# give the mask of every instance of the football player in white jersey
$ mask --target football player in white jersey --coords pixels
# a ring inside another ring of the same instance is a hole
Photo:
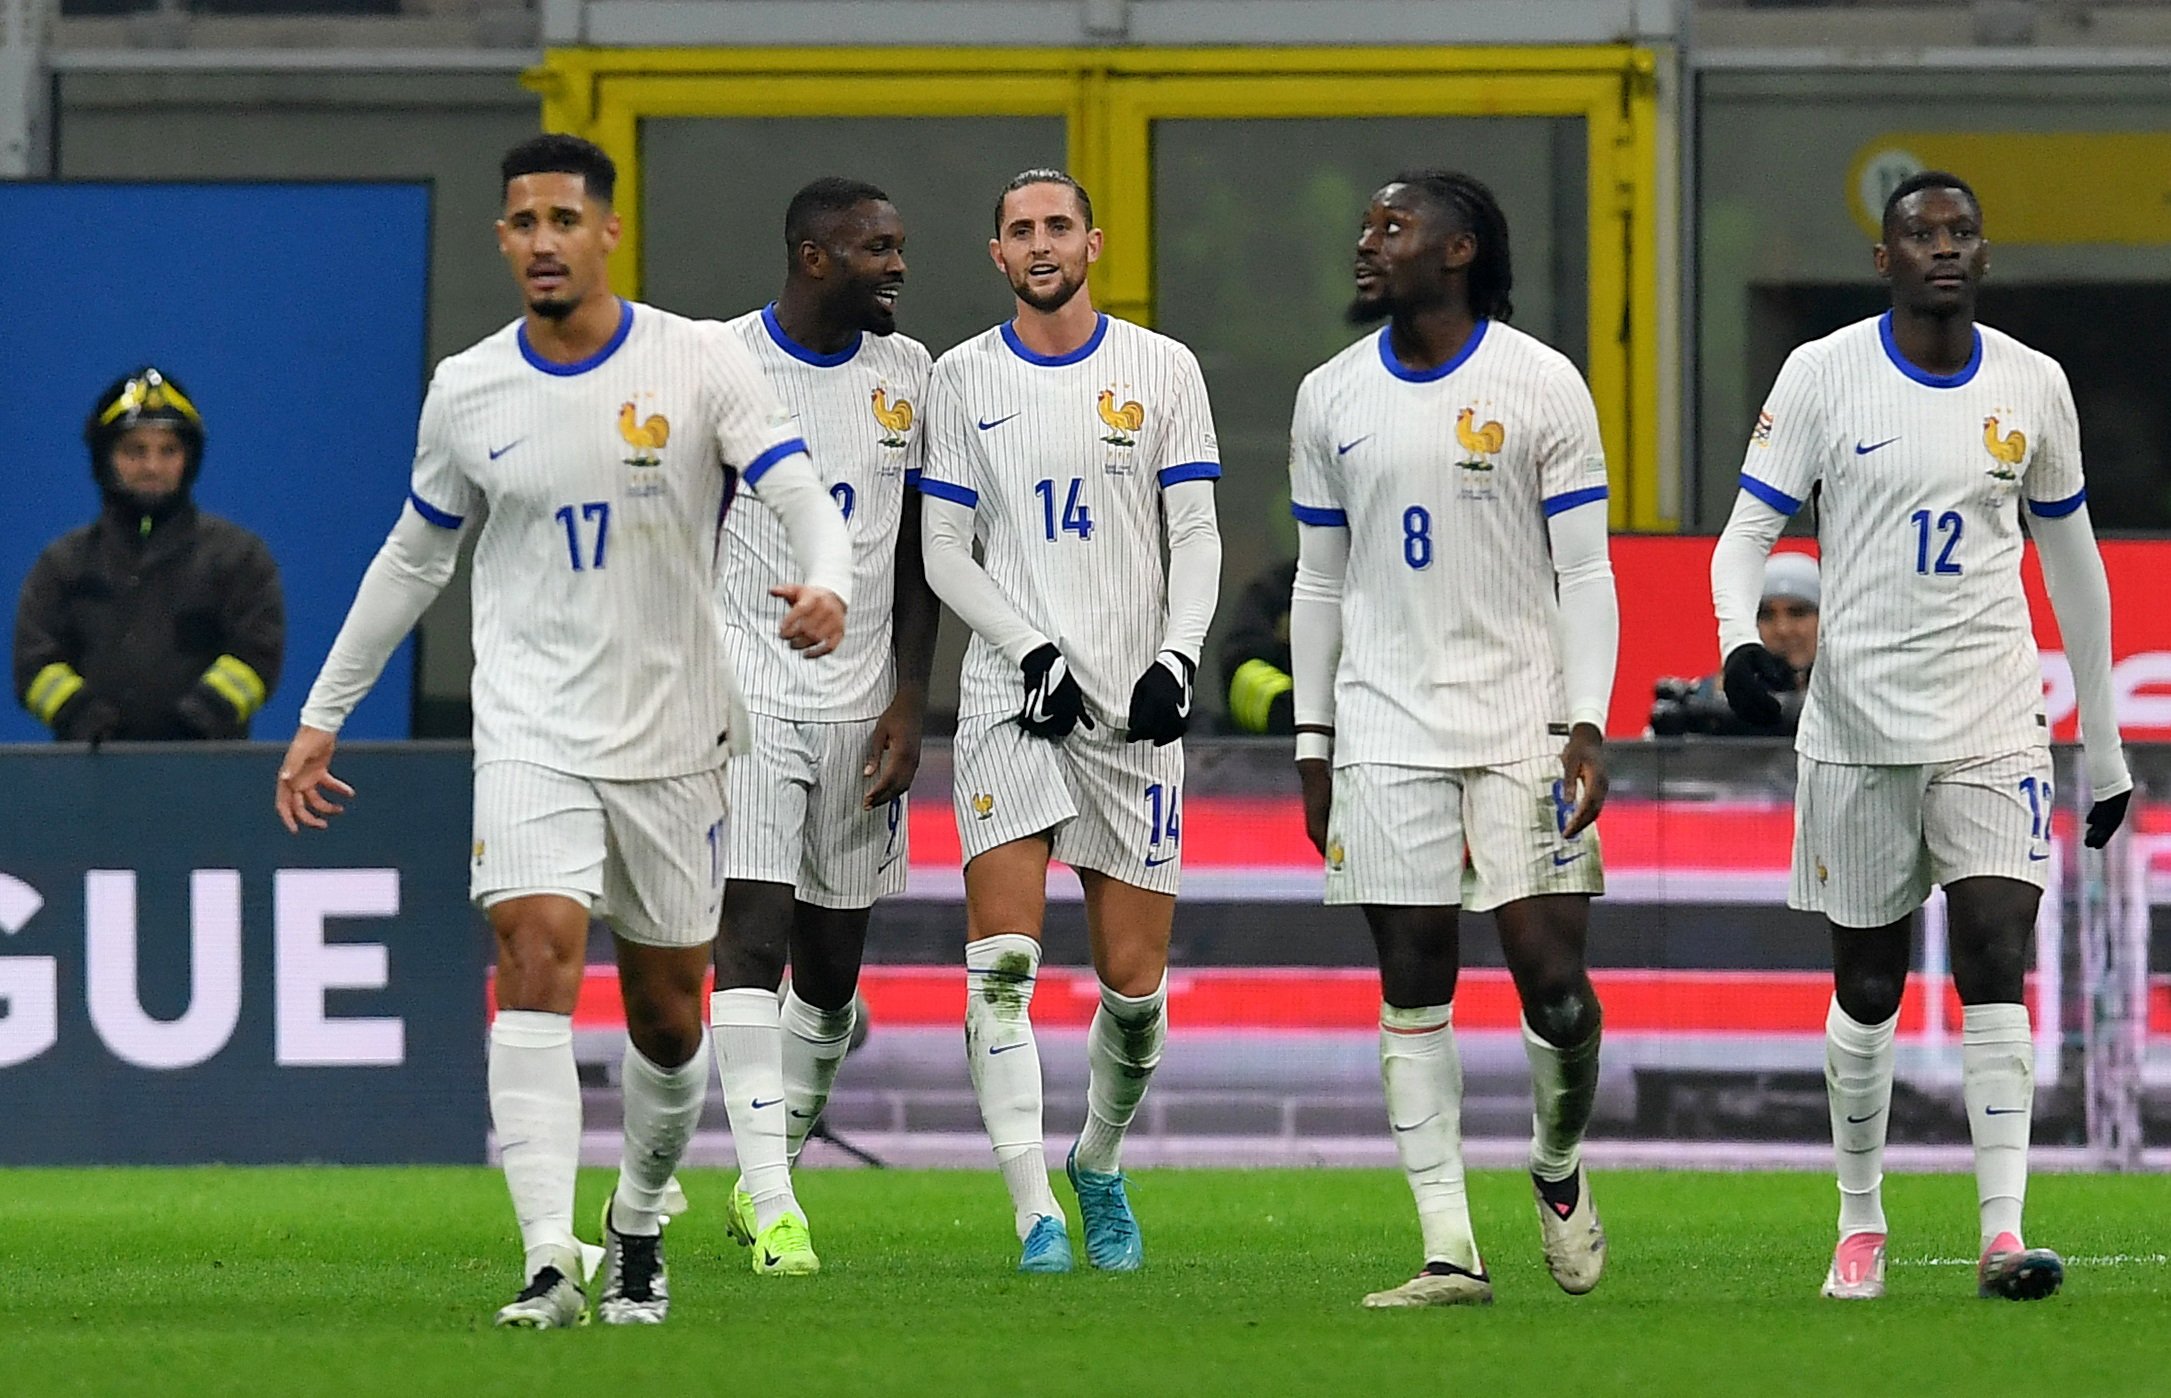
[[[1891,286],[1892,310],[1795,349],[1782,368],[1747,448],[1736,505],[1711,562],[1728,702],[1752,722],[1773,711],[1785,664],[1757,642],[1757,577],[1787,518],[1813,498],[1822,553],[1820,646],[1801,721],[1791,906],[1826,914],[1833,939],[1835,993],[1827,1021],[1827,1083],[1840,1193],[1839,1238],[1822,1294],[1850,1300],[1883,1295],[1887,1230],[1880,1191],[1898,1015],[1909,964],[1909,924],[1934,883],[1945,887],[1953,983],[1963,1004],[1963,1095],[1977,1163],[1981,1295],[2031,1300],[2058,1290],[2064,1269],[2055,1252],[2023,1244],[2022,1213],[2033,1098],[2033,1041],[2023,993],[2030,938],[2050,856],[2053,790],[2040,666],[2021,580],[2023,505],[2074,675],[2092,799],[2085,843],[2101,848],[2123,819],[2130,789],[2111,695],[2109,588],[2088,518],[2074,403],[2057,363],[1975,320],[1976,289],[1988,265],[1980,202],[1957,176],[1928,171],[1899,184],[1886,204],[1874,265]]]
[[[1597,1088],[1601,1014],[1584,955],[1591,896],[1604,891],[1595,822],[1608,790],[1600,747],[1617,655],[1618,615],[1607,549],[1607,475],[1595,409],[1584,381],[1566,357],[1508,325],[1512,277],[1506,221],[1487,187],[1464,174],[1425,170],[1399,176],[1372,196],[1356,245],[1353,323],[1390,322],[1310,374],[1299,389],[1292,434],[1291,497],[1300,539],[1290,621],[1298,759],[1308,834],[1326,859],[1326,902],[1362,906],[1382,967],[1381,1066],[1393,1137],[1420,1214],[1425,1266],[1409,1283],[1364,1298],[1373,1308],[1489,1303],[1493,1293],[1468,1218],[1460,1135],[1462,1081],[1451,1019],[1459,966],[1458,907],[1491,912],[1519,995],[1536,1104],[1530,1166],[1546,1261],[1563,1290],[1583,1295],[1599,1282],[1606,1246],[1579,1151]]]
[[[922,344],[896,332],[894,303],[905,276],[903,223],[886,194],[868,183],[825,177],[799,190],[785,213],[786,279],[777,301],[730,324],[795,418],[853,538],[853,603],[842,645],[818,666],[807,666],[777,634],[783,607],[768,591],[791,554],[780,520],[760,504],[743,504],[726,518],[729,542],[718,592],[727,649],[754,719],[754,751],[729,767],[728,881],[717,943],[712,1031],[741,1174],[729,1218],[757,1273],[816,1271],[815,1253],[779,1247],[771,1232],[798,1212],[788,1169],[821,1111],[854,1032],[856,987],[872,902],[905,887],[907,792],[916,773],[939,608],[923,577],[917,483],[925,389],[932,361]],[[792,976],[780,1009],[777,994],[788,953]]]
[[[1195,669],[1217,599],[1221,551],[1212,495],[1220,464],[1204,382],[1192,353],[1175,341],[1095,311],[1086,282],[1102,245],[1085,191],[1061,171],[1024,171],[999,194],[990,254],[1016,294],[1016,317],[943,355],[930,382],[923,492],[926,573],[937,594],[971,626],[954,751],[954,802],[966,863],[967,1050],[972,1081],[1013,1206],[1025,1272],[1072,1270],[1066,1219],[1051,1190],[1043,1152],[1041,1071],[1029,1016],[1051,856],[1078,870],[1101,1001],[1089,1032],[1088,1119],[1066,1167],[1080,1204],[1088,1263],[1099,1269],[1136,1270],[1144,1254],[1119,1167],[1121,1142],[1161,1055],[1166,1033],[1166,964],[1179,874],[1183,757]]]
[[[525,1252],[524,1289],[495,1316],[499,1326],[552,1329],[586,1322],[583,1256],[571,1219],[583,1113],[571,1037],[592,913],[613,929],[627,1025],[622,1170],[603,1216],[597,1314],[607,1323],[660,1323],[669,1307],[660,1229],[670,1175],[698,1119],[708,1075],[702,992],[723,891],[724,761],[749,743],[749,724],[731,677],[712,593],[722,516],[741,481],[783,519],[805,583],[780,583],[782,636],[813,656],[842,640],[851,579],[848,536],[794,428],[757,368],[726,328],[622,301],[606,285],[606,257],[619,238],[610,158],[576,137],[540,136],[506,156],[499,244],[524,294],[524,317],[438,366],[423,407],[408,504],[370,568],[310,695],[278,776],[276,807],[288,827],[321,827],[352,789],[328,771],[339,727],[452,572],[467,519],[484,509],[474,560],[475,819],[470,891],[495,931],[498,953],[487,1075],[493,1122]]]

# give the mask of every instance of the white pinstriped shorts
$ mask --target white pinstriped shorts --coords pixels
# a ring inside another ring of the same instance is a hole
[[[1053,857],[1076,868],[1090,869],[1145,890],[1175,894],[1180,886],[1182,742],[1157,747],[1104,736],[1109,728],[1078,729],[1059,743],[1027,735],[1011,715],[982,715],[960,719],[953,746],[953,798],[965,862],[999,845],[1054,830]]]
[[[793,885],[797,900],[827,908],[867,908],[882,896],[900,894],[906,886],[908,835],[906,800],[901,797],[871,811],[861,808],[870,779],[863,774],[876,719],[835,722],[802,721],[757,714],[751,720],[752,749],[726,767],[728,801],[726,877]]]
[[[1545,894],[1603,894],[1602,857],[1595,825],[1569,840],[1562,833],[1575,803],[1562,792],[1560,763],[1556,757],[1538,757],[1500,765],[1460,769],[1436,769],[1361,762],[1335,768],[1326,871],[1326,903],[1465,907],[1485,912],[1518,899]]]
[[[723,886],[725,791],[721,769],[639,782],[590,779],[522,761],[492,761],[476,767],[470,897],[483,909],[513,896],[549,892],[575,898],[629,941],[662,948],[704,945],[716,936]]]
[[[1880,765],[1835,764],[1801,756],[1798,765],[1790,907],[1819,913],[1843,928],[1877,928],[1896,922],[1924,903],[1932,887],[1976,876],[1996,876],[2045,887],[2053,800],[2051,759],[2047,748],[2034,747],[1996,756],[1934,764]]]

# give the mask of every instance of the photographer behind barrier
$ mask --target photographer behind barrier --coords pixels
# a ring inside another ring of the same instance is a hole
[[[278,569],[265,543],[248,529],[196,509],[189,493],[201,467],[205,438],[202,416],[180,383],[147,366],[109,385],[86,420],[84,435],[104,507],[96,520],[47,545],[25,580],[16,617],[13,663],[14,691],[27,709],[64,741],[246,738],[252,718],[277,683],[283,650],[284,612]]]
[[[1717,673],[1695,680],[1664,678],[1657,682],[1649,729],[1656,736],[1697,735],[1792,737],[1796,732],[1817,647],[1819,619],[1820,586],[1817,561],[1805,553],[1773,553],[1767,561],[1757,620],[1761,644],[1784,660],[1794,673],[1794,688],[1779,695],[1781,719],[1772,726],[1751,725],[1734,714],[1726,702]]]

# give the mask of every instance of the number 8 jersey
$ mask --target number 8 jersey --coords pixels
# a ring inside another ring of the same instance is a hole
[[[2002,754],[2047,743],[2041,671],[2020,570],[2024,550],[2018,507],[2049,518],[2072,513],[2085,499],[2076,416],[2067,380],[2057,362],[1992,328],[1977,327],[1973,356],[1957,374],[1933,376],[1905,360],[1894,343],[1888,311],[1796,348],[1784,364],[1752,434],[1739,481],[1743,490],[1784,513],[1794,513],[1816,492],[1822,599],[1819,645],[1796,745],[1801,754],[1832,763],[1917,764]]]
[[[1342,648],[1334,682],[1335,762],[1442,768],[1490,766],[1558,753],[1568,721],[1548,517],[1607,497],[1606,469],[1595,409],[1583,380],[1566,356],[1503,323],[1482,320],[1457,356],[1431,371],[1413,371],[1398,361],[1384,327],[1307,375],[1296,399],[1290,463],[1292,510],[1301,524],[1348,528],[1348,562],[1342,597]]]

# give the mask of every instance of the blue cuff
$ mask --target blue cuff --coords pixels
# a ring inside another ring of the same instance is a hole
[[[804,439],[793,438],[770,447],[763,452],[742,471],[742,478],[748,486],[756,486],[760,480],[774,465],[794,454],[810,454]]]
[[[1585,504],[1607,500],[1609,487],[1600,485],[1545,498],[1541,503],[1545,517],[1550,517]]]
[[[1743,472],[1739,478],[1740,488],[1762,502],[1790,516],[1798,512],[1802,506],[1802,501]]]
[[[1222,472],[1219,462],[1201,461],[1180,464],[1164,468],[1158,473],[1158,483],[1165,489],[1175,484],[1187,481],[1220,479]]]
[[[2027,500],[2028,512],[2041,518],[2061,518],[2072,514],[2086,502],[2086,488],[2067,498],[2055,501],[2043,501]]]
[[[458,529],[464,525],[464,517],[440,509],[429,503],[411,490],[409,499],[416,512],[428,523],[444,529]]]
[[[1309,506],[1292,502],[1291,509],[1294,518],[1301,524],[1325,527],[1349,527],[1345,510]]]
[[[917,484],[922,494],[961,505],[970,509],[977,509],[978,493],[969,487],[922,475]]]
[[[920,468],[910,468],[905,471],[903,480],[906,489],[919,489],[923,476]]]

